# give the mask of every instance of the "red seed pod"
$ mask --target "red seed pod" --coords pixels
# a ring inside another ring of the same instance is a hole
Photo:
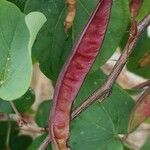
[[[143,1],[144,0],[131,0],[130,4],[130,8],[131,18],[134,19],[136,18],[142,5]]]
[[[76,96],[79,91],[82,84],[86,76],[93,64],[98,54],[103,42],[109,21],[110,14],[111,12],[112,0],[99,0],[99,1],[90,18],[88,22],[84,28],[78,40],[73,49],[71,54],[65,64],[60,74],[57,82],[53,100],[53,104],[52,109],[49,126],[50,134],[51,139],[53,147],[56,150],[68,150],[69,148],[67,144],[67,140],[69,139],[69,132],[70,116],[72,104]]]

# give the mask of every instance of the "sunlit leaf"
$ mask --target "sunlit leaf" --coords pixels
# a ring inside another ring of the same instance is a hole
[[[42,13],[36,12],[31,13],[26,16],[13,4],[4,0],[1,0],[0,3],[0,45],[1,45],[0,50],[0,98],[4,99],[5,100],[12,100],[18,98],[24,94],[27,90],[29,87],[31,81],[32,73],[32,72],[31,49],[37,33],[46,20],[46,19]]]

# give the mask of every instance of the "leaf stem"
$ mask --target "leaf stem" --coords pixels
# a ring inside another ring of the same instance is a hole
[[[35,133],[40,133],[43,132],[41,133],[46,132],[44,133],[48,132],[48,128],[40,127],[38,127],[33,124],[26,124],[28,125],[20,126],[19,125],[19,129],[22,130]],[[15,114],[8,114],[10,115],[6,114],[0,113],[0,122],[3,121],[10,121],[8,120],[18,122],[18,116]]]
[[[22,117],[18,110],[17,109],[14,103],[15,102],[10,102],[10,104],[12,108],[18,117],[19,118],[21,118]]]
[[[136,90],[140,89],[139,90],[142,89],[146,88],[146,87],[150,86],[150,80],[148,80],[144,82],[137,85],[132,88],[133,89],[138,89]]]
[[[22,126],[26,126],[27,124],[27,123],[20,113],[19,112],[16,107],[14,103],[15,102],[10,102],[10,104],[16,115],[17,115],[18,121],[17,121],[19,126],[22,127]]]
[[[8,121],[8,126],[6,140],[6,149],[9,150],[10,149],[9,144],[10,138],[11,128],[11,124],[9,115],[7,115]]]
[[[48,135],[40,146],[38,150],[45,150],[48,145],[50,141],[50,139],[49,135]]]

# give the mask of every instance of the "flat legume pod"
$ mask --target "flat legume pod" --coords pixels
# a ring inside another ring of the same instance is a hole
[[[68,150],[69,148],[67,144],[67,142],[69,138],[69,132],[70,116],[72,104],[76,96],[79,91],[82,84],[86,76],[93,64],[98,54],[103,42],[109,21],[110,14],[111,12],[112,0],[100,0],[97,4],[97,5],[82,32],[74,47],[59,76],[56,86],[54,94],[52,110],[49,125],[50,135],[53,147],[54,150]]]

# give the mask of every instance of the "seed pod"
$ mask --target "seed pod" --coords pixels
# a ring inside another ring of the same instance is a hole
[[[134,19],[136,18],[142,5],[143,1],[144,0],[131,0],[130,4],[130,8],[131,18]]]
[[[136,17],[138,16],[140,8],[141,8],[143,1],[144,0],[131,0],[130,3],[129,8],[130,6],[131,20],[131,30],[130,34],[131,34],[129,39],[129,43],[133,42],[132,41],[132,39],[133,41],[137,33],[137,24]]]
[[[68,29],[71,28],[72,25],[76,14],[76,0],[65,0],[65,2],[67,5],[67,13],[64,24],[64,29],[66,33]]]
[[[129,133],[133,131],[136,128],[145,120],[150,117],[150,87],[148,87],[143,93],[139,99],[138,100],[131,113],[129,122],[128,127],[128,131]]]
[[[49,126],[50,134],[51,139],[53,147],[56,150],[68,150],[67,140],[69,139],[69,132],[70,116],[72,104],[76,96],[79,91],[82,84],[86,76],[93,64],[98,54],[103,42],[109,21],[110,14],[111,12],[112,0],[99,0],[98,4],[97,5],[82,32],[71,53],[62,70],[60,74],[57,82],[53,100],[53,104],[52,109]]]

